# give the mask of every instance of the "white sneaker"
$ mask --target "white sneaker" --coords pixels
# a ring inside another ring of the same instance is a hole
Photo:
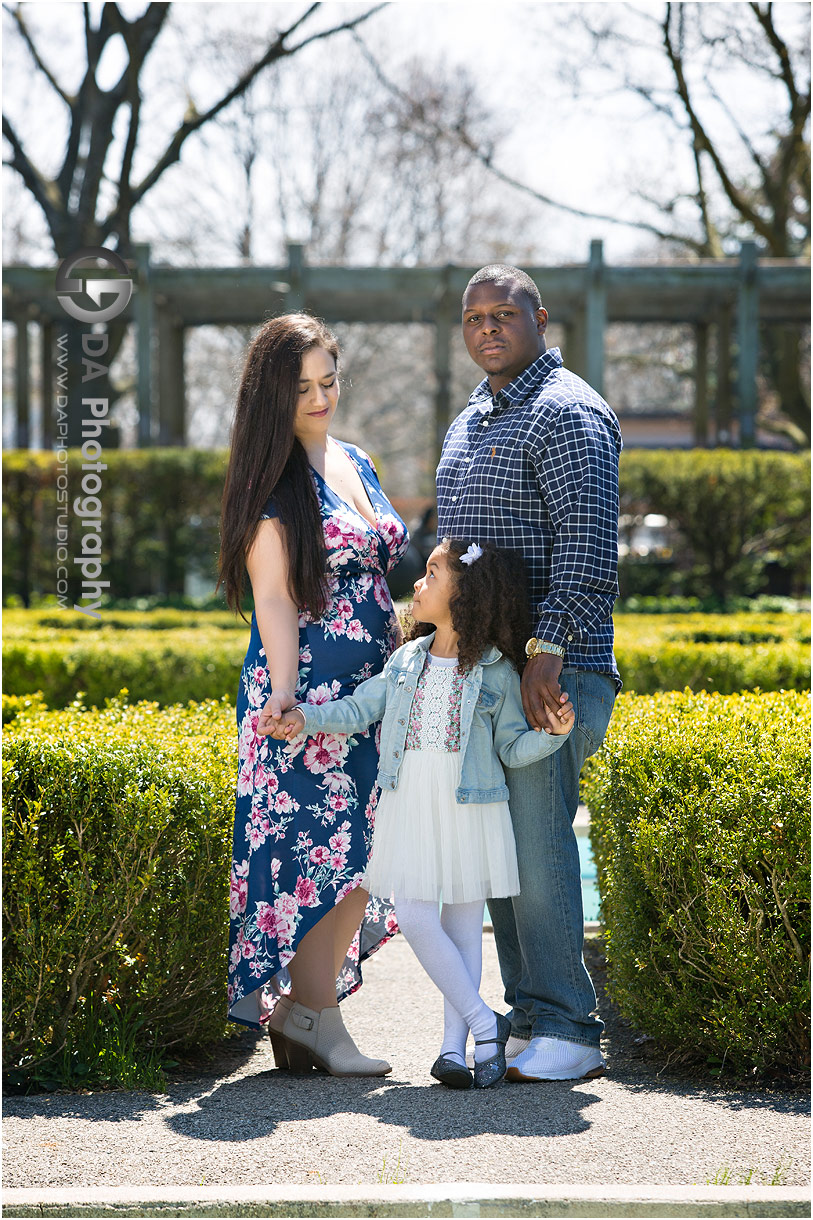
[[[506,1079],[512,1081],[571,1080],[590,1079],[602,1076],[606,1069],[605,1061],[599,1049],[547,1036],[540,1036],[532,1039],[525,1049],[519,1053],[508,1068]]]

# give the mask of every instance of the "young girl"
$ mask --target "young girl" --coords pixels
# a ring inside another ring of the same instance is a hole
[[[329,735],[357,733],[382,718],[378,780],[381,790],[370,858],[362,885],[373,895],[393,899],[399,927],[427,973],[444,995],[444,1038],[431,1075],[452,1088],[489,1087],[501,1080],[506,1072],[505,1045],[511,1029],[507,1018],[492,1011],[480,997],[483,909],[486,898],[512,896],[519,892],[516,853],[501,762],[514,767],[530,764],[560,747],[573,725],[573,708],[565,693],[558,716],[550,715],[547,732],[529,731],[522,709],[517,666],[522,663],[528,631],[523,574],[518,558],[487,543],[482,546],[446,539],[430,554],[425,575],[416,583],[412,614],[415,624],[406,643],[391,656],[380,675],[361,683],[351,696],[321,704],[306,702],[260,725],[260,730],[291,741],[293,750],[305,748],[307,739],[329,747]],[[474,1036],[474,1075],[464,1064],[468,1031]],[[297,1041],[297,1023],[288,1018],[284,1035]]]

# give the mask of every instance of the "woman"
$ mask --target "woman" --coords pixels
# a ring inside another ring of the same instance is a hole
[[[220,575],[230,606],[238,611],[247,571],[256,603],[238,696],[239,764],[231,887],[229,1009],[232,1019],[255,1028],[268,1019],[277,1065],[304,1071],[317,1064],[336,1075],[383,1075],[392,1069],[385,1061],[362,1057],[343,1025],[337,1001],[362,985],[358,964],[397,929],[391,909],[359,887],[370,850],[375,810],[378,730],[347,736],[316,734],[294,758],[284,745],[256,732],[261,709],[277,713],[301,700],[318,703],[351,693],[358,683],[380,671],[401,637],[384,576],[408,548],[407,529],[383,493],[368,456],[328,435],[339,397],[337,342],[321,321],[304,314],[293,314],[267,321],[250,346],[238,397],[222,511]]]

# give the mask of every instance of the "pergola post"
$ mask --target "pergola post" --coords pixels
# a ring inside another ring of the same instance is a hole
[[[590,258],[587,274],[587,290],[585,306],[585,351],[586,379],[589,385],[599,394],[603,394],[604,350],[604,342],[606,322],[606,287],[604,282],[603,261],[603,241],[594,238],[590,245]]]
[[[51,318],[45,316],[40,319],[40,391],[41,413],[41,449],[52,450],[56,435],[54,403],[54,371],[53,362],[54,326]]]
[[[298,312],[305,309],[305,278],[306,274],[303,245],[298,243],[289,243],[287,247],[288,261],[288,289],[286,293],[286,312]]]
[[[444,269],[441,288],[438,296],[435,314],[434,351],[435,397],[435,460],[439,460],[444,439],[449,426],[451,414],[451,391],[450,382],[451,368],[452,306],[449,288],[449,266]]]
[[[564,362],[567,368],[578,375],[586,378],[586,363],[584,339],[584,322],[583,315],[579,315],[576,319],[572,318],[564,323],[565,341]]]
[[[755,422],[757,411],[757,371],[759,351],[759,308],[757,274],[757,247],[754,241],[743,241],[740,248],[739,281],[737,308],[738,366],[737,380],[739,415],[739,441],[741,448],[752,447],[755,442]]]
[[[717,366],[715,408],[715,445],[731,446],[731,422],[732,414],[731,389],[731,308],[724,305],[717,317],[717,345],[716,362]]]
[[[146,244],[134,244],[132,248],[136,266],[137,291],[134,306],[137,328],[137,396],[138,418],[138,444],[142,449],[152,445],[152,355],[153,301],[150,261],[150,246]]]
[[[709,418],[708,375],[708,348],[709,328],[707,322],[702,322],[695,326],[695,391],[694,414],[694,444],[698,447],[708,447]]]
[[[162,446],[183,446],[185,442],[185,402],[184,329],[180,319],[167,309],[158,308],[157,315],[158,355],[158,420],[159,428],[158,443]]]
[[[15,355],[15,406],[16,410],[15,429],[15,446],[19,449],[28,449],[30,444],[30,381],[28,320],[27,315],[19,315],[14,319],[16,332]]]

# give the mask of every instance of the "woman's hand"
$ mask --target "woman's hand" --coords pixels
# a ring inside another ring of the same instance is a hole
[[[258,735],[283,738],[284,734],[280,731],[281,727],[280,723],[283,712],[293,707],[298,702],[295,693],[290,690],[279,690],[271,694],[260,713],[257,728]]]

